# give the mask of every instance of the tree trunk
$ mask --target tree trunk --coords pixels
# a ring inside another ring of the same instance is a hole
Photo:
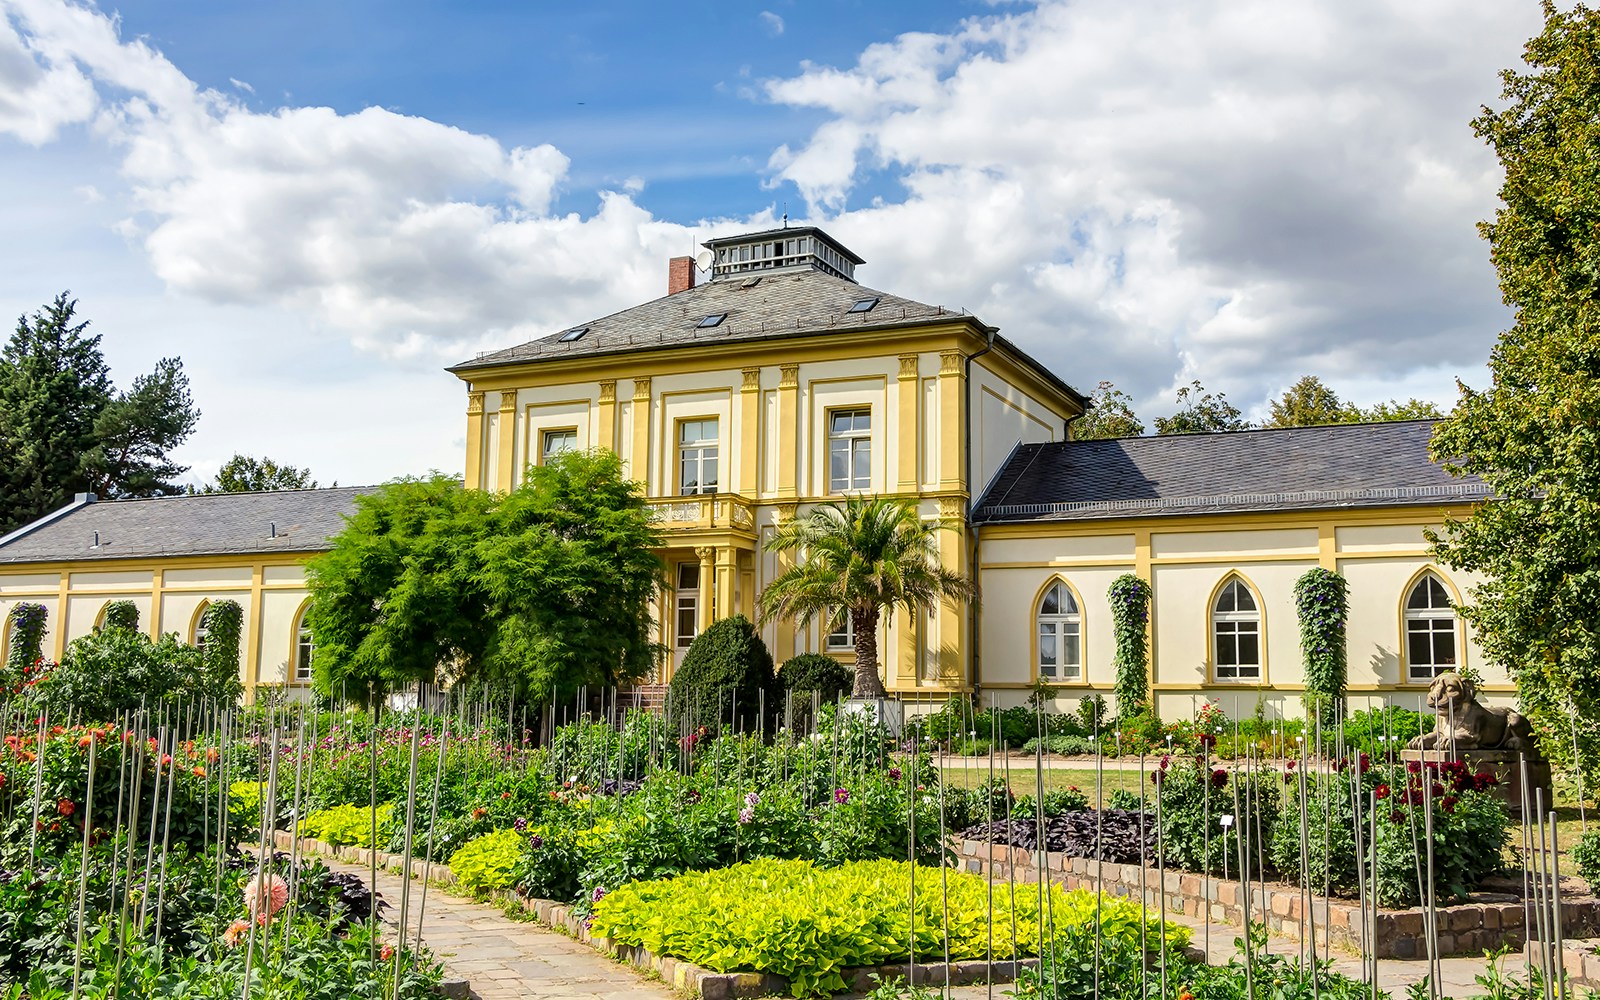
[[[855,679],[852,694],[852,698],[881,699],[886,697],[887,693],[878,672],[877,633],[880,615],[875,607],[869,611],[854,607],[850,612],[855,642]]]

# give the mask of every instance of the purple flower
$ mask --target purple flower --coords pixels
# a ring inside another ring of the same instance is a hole
[[[529,821],[523,817],[518,817],[514,822],[513,826],[517,833],[521,833],[525,832]]]
[[[596,886],[591,893],[591,903],[597,903],[607,895],[606,890],[601,886]]]
[[[848,802],[850,798],[850,792],[843,788],[836,788],[834,794],[835,801],[839,804],[843,804]]]
[[[760,797],[755,791],[750,791],[744,798],[747,807],[752,809],[760,803]]]
[[[531,848],[536,849],[542,846],[543,841],[541,835],[535,834],[529,837],[529,844]]]
[[[899,781],[901,777],[902,773],[900,768],[898,766],[889,768],[888,775],[891,781]]]
[[[741,810],[738,815],[738,820],[740,824],[748,824],[752,822],[754,817],[754,812],[753,808],[746,808]]]

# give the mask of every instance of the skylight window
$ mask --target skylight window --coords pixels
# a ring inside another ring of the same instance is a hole
[[[727,315],[726,313],[708,314],[697,323],[697,328],[710,328],[718,326],[723,322]]]
[[[871,297],[857,300],[847,311],[847,313],[861,314],[871,311],[880,301],[879,297]]]
[[[562,334],[558,337],[558,342],[566,343],[576,341],[583,337],[588,331],[587,327],[570,329]]]

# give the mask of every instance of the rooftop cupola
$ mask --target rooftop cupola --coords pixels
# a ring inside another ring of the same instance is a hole
[[[713,256],[711,268],[713,281],[736,277],[746,277],[774,270],[817,270],[854,282],[854,267],[865,261],[817,227],[785,228],[713,239],[702,244]]]

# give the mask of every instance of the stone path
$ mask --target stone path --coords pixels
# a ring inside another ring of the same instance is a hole
[[[538,924],[510,919],[500,907],[467,899],[430,886],[422,926],[423,941],[446,966],[452,978],[468,979],[473,993],[482,1000],[512,1000],[516,998],[595,1000],[675,1000],[676,995],[660,981],[651,979],[581,943]],[[1441,964],[1439,995],[1463,999],[1483,992],[1473,979],[1486,968],[1484,958],[1446,958]],[[1379,961],[1379,986],[1399,1000],[1404,1000],[1405,987],[1427,975],[1427,961],[1389,960]],[[1209,957],[1212,964],[1223,965],[1237,952],[1233,943],[1240,930],[1229,924],[1211,924]],[[399,875],[379,869],[376,888],[390,905],[385,918],[392,934],[396,929],[402,882]],[[951,1000],[980,1000],[1004,996],[1012,987],[998,983],[991,989],[982,985],[951,989]],[[1358,979],[1363,975],[1360,959],[1334,954],[1334,970]],[[412,883],[408,940],[415,937],[422,886],[420,882]],[[1202,947],[1206,940],[1204,925],[1174,913],[1168,919],[1192,926],[1192,945]],[[1267,943],[1270,953],[1299,956],[1298,942],[1274,938]],[[327,866],[368,879],[368,867],[324,857]],[[1522,977],[1526,966],[1520,953],[1503,958],[1503,971]]]
[[[675,995],[662,982],[652,980],[580,943],[535,923],[510,919],[499,907],[466,899],[431,886],[422,918],[422,940],[448,968],[447,978],[467,979],[475,996],[487,1000],[535,997],[544,1000],[674,1000]],[[390,907],[384,913],[391,934],[396,933],[402,887],[400,875],[379,869],[376,887]],[[412,883],[408,920],[408,940],[415,940],[422,884],[418,881]],[[358,875],[366,882],[371,874],[369,868],[326,857],[319,859],[331,869]]]

